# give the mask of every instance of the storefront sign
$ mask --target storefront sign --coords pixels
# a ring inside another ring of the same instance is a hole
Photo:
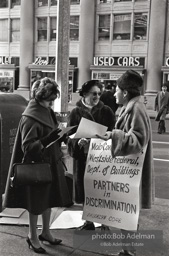
[[[11,64],[11,57],[1,56],[0,57],[0,64]]]
[[[4,69],[0,70],[0,77],[13,77],[14,75],[14,71],[8,70],[2,70]]]
[[[122,66],[127,66],[136,67],[141,65],[140,57],[94,57],[94,66],[115,66],[113,65]]]
[[[91,139],[86,165],[84,180],[85,192],[85,200],[83,214],[83,219],[122,229],[131,230],[136,230],[137,228],[140,206],[140,187],[142,172],[142,168],[146,151],[146,147],[142,149],[139,153],[126,156],[120,156],[113,158],[111,154],[112,140],[105,141],[98,139]]]
[[[37,65],[48,65],[49,64],[47,60],[43,60],[41,57],[37,57],[34,63],[32,64]]]
[[[54,57],[49,57],[49,62],[46,58],[45,60],[45,57],[37,57],[36,60],[31,64],[36,65],[41,65],[39,66],[44,65],[44,66],[49,65],[55,65],[56,63],[56,58]],[[77,58],[69,58],[69,65],[75,65],[73,66],[77,67]]]

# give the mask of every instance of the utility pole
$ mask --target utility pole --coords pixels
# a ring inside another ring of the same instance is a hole
[[[69,64],[69,41],[70,19],[70,0],[58,0],[57,11],[57,29],[56,50],[55,79],[58,84],[60,88],[60,92],[61,94],[60,99],[56,99],[54,103],[54,111],[57,112],[64,112],[68,111],[68,86]]]

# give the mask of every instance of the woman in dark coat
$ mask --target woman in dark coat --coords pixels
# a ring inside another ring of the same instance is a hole
[[[54,113],[50,106],[53,101],[59,96],[58,86],[54,80],[48,78],[44,78],[40,82],[38,87],[35,91],[35,98],[30,101],[26,109],[22,115],[19,125],[11,161],[7,182],[4,201],[4,207],[13,208],[23,208],[28,210],[29,214],[29,232],[27,240],[29,247],[31,246],[34,251],[38,253],[43,253],[47,252],[40,246],[40,241],[47,241],[51,244],[60,244],[62,240],[53,238],[50,232],[49,227],[50,216],[52,207],[62,207],[67,205],[71,202],[64,174],[64,166],[62,163],[62,153],[60,149],[60,145],[61,139],[47,148],[45,147],[58,138],[58,133],[60,130]],[[50,163],[52,174],[52,183],[34,186],[26,186],[10,187],[10,178],[12,175],[12,167],[13,163],[21,163],[24,156],[24,162],[46,162]],[[36,231],[38,214],[42,214],[43,226],[42,233],[38,239]]]
[[[100,100],[102,84],[101,84],[96,80],[92,80],[83,84],[80,93],[81,99],[76,103],[76,107],[71,112],[69,116],[68,125],[69,126],[79,125],[81,118],[83,117],[92,121],[94,121],[100,124],[107,126],[109,131],[113,129],[115,122],[115,116],[112,110],[107,106],[103,104]],[[73,174],[74,182],[74,198],[75,202],[80,203],[84,203],[84,186],[83,182],[88,149],[90,141],[85,138],[80,139],[68,139],[68,147],[69,153],[74,159],[74,176]],[[86,222],[80,229],[94,229],[93,223]],[[85,126],[84,129],[88,129]]]

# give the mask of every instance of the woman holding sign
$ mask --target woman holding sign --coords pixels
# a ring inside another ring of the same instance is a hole
[[[147,145],[147,148],[143,165],[142,178],[142,191],[141,196],[142,204],[142,208],[151,208],[151,204],[153,197],[153,169],[152,144],[152,137],[150,120],[145,107],[141,100],[140,94],[140,90],[142,86],[143,82],[142,77],[136,72],[132,70],[128,70],[117,80],[117,84],[116,91],[115,95],[117,104],[121,104],[122,106],[119,116],[115,125],[115,129],[111,131],[106,132],[105,136],[97,136],[104,140],[112,139],[112,143],[111,152],[113,157],[118,156],[126,156],[131,154],[135,154],[141,151],[143,147]],[[119,253],[119,256],[130,256],[135,255],[135,250],[124,250]]]
[[[96,80],[91,80],[83,84],[80,93],[81,98],[76,104],[76,108],[74,108],[70,114],[68,122],[68,126],[80,125],[79,124],[82,117],[94,121],[100,124],[107,126],[109,131],[113,129],[115,122],[115,116],[112,110],[107,106],[103,104],[100,100],[102,84]],[[80,203],[84,203],[84,174],[87,156],[90,140],[85,138],[79,139],[68,139],[68,147],[69,153],[74,159],[74,198],[75,202]],[[91,230],[95,229],[93,222],[85,222],[85,224],[79,229],[84,230]],[[85,126],[84,129],[88,129]]]

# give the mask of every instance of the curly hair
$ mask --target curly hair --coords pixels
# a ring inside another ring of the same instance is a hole
[[[31,98],[34,99],[35,98],[35,94],[40,84],[41,80],[36,80],[33,84],[31,90]]]
[[[46,78],[41,79],[40,82],[39,86],[38,87],[35,91],[35,99],[39,101],[45,100],[47,101],[51,101],[59,97],[60,95],[59,87],[58,85],[53,79],[45,77]]]

